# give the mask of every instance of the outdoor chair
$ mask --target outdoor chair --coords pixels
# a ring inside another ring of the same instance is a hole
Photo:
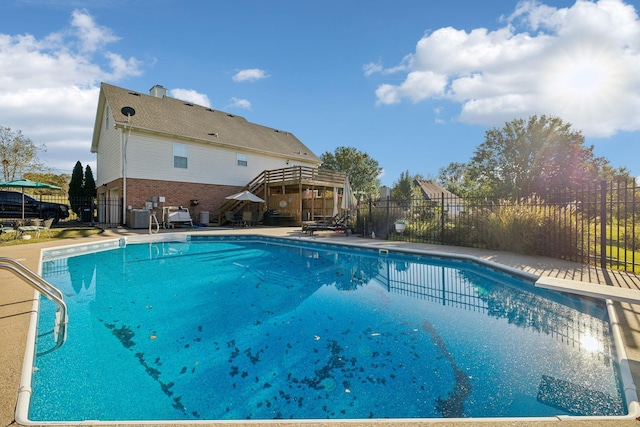
[[[247,227],[252,226],[253,224],[253,213],[250,211],[243,211],[242,218],[242,224]]]
[[[239,226],[241,222],[242,218],[240,217],[236,217],[234,213],[231,211],[226,211],[225,213],[225,217],[227,221],[231,223],[232,226]]]
[[[327,231],[344,232],[347,236],[353,232],[352,228],[347,224],[350,219],[350,215],[348,212],[341,216],[337,215],[333,218],[331,223],[321,223],[303,224],[302,231],[311,235],[313,235],[315,231]]]
[[[44,231],[48,237],[51,237],[50,232],[51,227],[54,221],[54,217],[49,219],[45,220],[42,225],[38,227],[37,237],[39,237],[41,232]]]
[[[17,232],[15,228],[2,224],[0,224],[0,241],[4,241],[5,240],[5,236],[8,236],[7,241],[11,237],[15,239],[17,235]]]

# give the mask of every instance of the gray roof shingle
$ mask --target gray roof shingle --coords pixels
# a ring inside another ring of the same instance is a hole
[[[421,189],[425,200],[432,200],[432,198],[438,199],[440,194],[443,193],[448,200],[461,200],[458,196],[454,194],[437,184],[432,181],[418,179],[414,179],[414,184],[418,185]]]
[[[126,106],[132,107],[136,113],[131,118],[131,125],[133,129],[145,130],[183,139],[209,143],[234,149],[240,149],[302,161],[320,164],[321,160],[292,133],[271,128],[249,122],[243,117],[166,96],[161,98],[102,83],[95,130],[99,128],[103,116],[101,109],[108,105],[117,123],[122,124],[127,123],[127,117],[120,110]],[[94,130],[92,150],[97,149],[97,134]]]

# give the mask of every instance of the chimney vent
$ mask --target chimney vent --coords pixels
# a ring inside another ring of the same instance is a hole
[[[150,95],[155,97],[162,98],[166,97],[167,95],[167,91],[163,86],[159,85],[154,85],[150,90]]]

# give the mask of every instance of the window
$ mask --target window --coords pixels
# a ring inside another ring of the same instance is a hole
[[[178,143],[174,143],[173,148],[174,168],[182,168],[186,169],[188,166],[188,148],[186,144]]]
[[[248,163],[247,156],[243,154],[237,154],[237,165],[240,166],[244,166],[244,167],[248,166]]]

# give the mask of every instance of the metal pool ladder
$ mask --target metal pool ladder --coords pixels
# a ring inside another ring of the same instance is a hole
[[[38,275],[16,260],[8,257],[0,257],[0,269],[11,271],[29,285],[52,301],[57,304],[58,308],[56,314],[54,333],[54,339],[56,343],[55,347],[48,351],[52,351],[60,347],[66,339],[67,335],[67,325],[68,321],[67,308],[62,292]]]

